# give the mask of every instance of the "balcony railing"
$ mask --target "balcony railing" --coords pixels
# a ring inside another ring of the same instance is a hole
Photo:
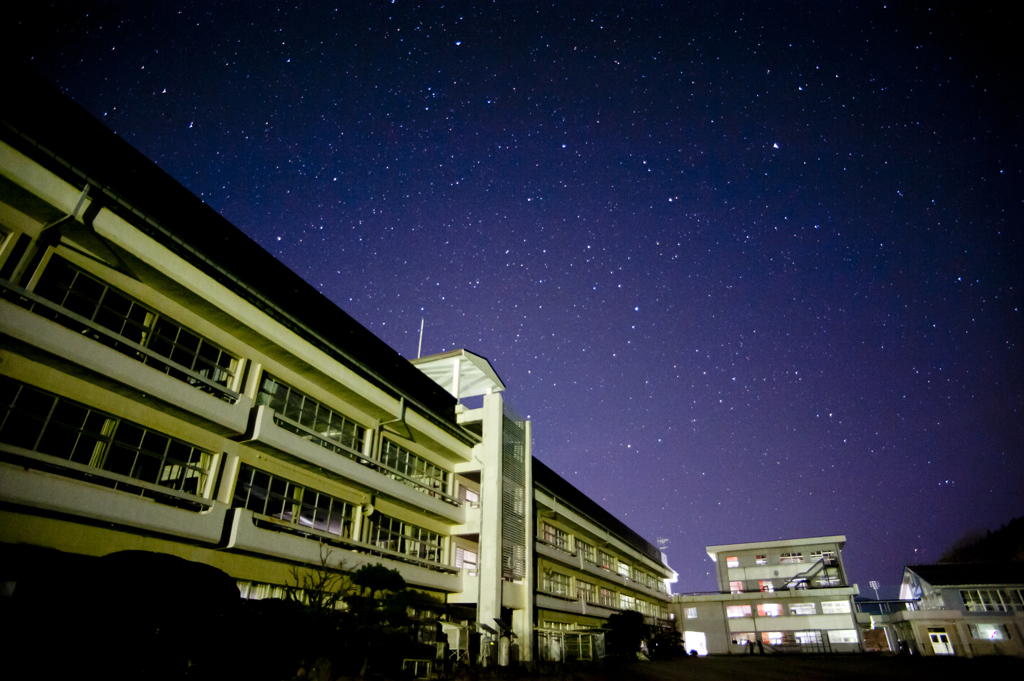
[[[424,484],[409,476],[379,461],[329,439],[312,429],[284,416],[278,412],[274,412],[273,417],[275,425],[313,442],[325,448],[347,457],[384,475],[391,477],[432,497],[439,498],[443,501],[455,507],[461,507],[462,503],[459,499],[428,485]]]
[[[148,359],[166,367],[165,374],[232,404],[238,401],[240,394],[176,362],[59,305],[5,280],[0,280],[0,295],[8,299],[31,312],[35,312],[36,306],[42,306],[75,325],[59,322],[61,325],[74,330],[88,331],[97,341],[131,359],[144,363]],[[100,341],[95,335],[103,336],[111,342]],[[146,365],[159,371],[157,367]]]

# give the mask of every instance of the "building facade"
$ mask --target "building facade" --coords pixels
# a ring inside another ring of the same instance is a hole
[[[1024,563],[954,563],[905,566],[900,595],[901,602],[908,605],[885,612],[874,612],[861,605],[858,617],[861,627],[866,630],[883,630],[891,650],[928,656],[943,655],[970,657],[985,655],[1003,655],[1024,656]]]
[[[857,586],[848,583],[841,558],[846,539],[842,535],[777,541],[711,546],[705,549],[715,564],[719,588],[718,592],[675,595],[673,599],[673,611],[678,630],[682,632],[687,650],[695,650],[700,654],[743,654],[785,652],[860,652],[861,646],[853,606],[853,596],[859,592]]]
[[[650,585],[672,573],[659,555],[579,492],[573,507],[552,499],[548,487],[566,483],[532,457],[529,423],[504,404],[502,382],[485,358],[463,350],[408,362],[145,158],[51,87],[28,76],[14,75],[2,106],[0,132],[0,540],[6,593],[33,570],[38,548],[92,558],[130,549],[170,554],[219,568],[237,581],[243,599],[282,596],[291,584],[293,566],[320,567],[328,548],[333,566],[349,571],[376,562],[400,572],[408,584],[433,600],[422,616],[442,622],[454,652],[468,658],[476,636],[515,639],[519,661],[532,661],[537,621],[598,625],[601,616],[572,621],[587,599],[566,605],[555,572],[586,575],[589,563],[534,557],[549,524],[582,536],[616,560],[591,582],[613,587],[617,600],[601,613],[638,603],[653,617],[662,615],[667,592]],[[534,485],[534,470],[551,482]]]

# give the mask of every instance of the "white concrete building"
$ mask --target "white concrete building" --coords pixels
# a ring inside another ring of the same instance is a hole
[[[616,561],[591,581],[608,585],[616,600],[606,611],[641,602],[652,617],[660,616],[668,596],[656,586],[671,573],[660,554],[584,496],[554,499],[548,490],[562,480],[532,459],[529,423],[505,407],[501,380],[486,359],[463,350],[408,362],[141,155],[47,84],[15,73],[0,107],[0,538],[7,593],[33,568],[33,547],[95,557],[130,549],[166,553],[214,566],[236,579],[244,599],[275,597],[289,586],[293,565],[318,566],[324,545],[347,571],[375,562],[399,571],[409,585],[434,598],[423,618],[444,620],[453,647],[469,656],[470,632],[513,631],[520,661],[533,660],[535,624],[567,620],[544,614],[582,609],[585,599],[551,607],[551,579],[538,583],[532,532],[544,533],[534,510],[534,468],[554,483],[537,487],[536,499],[545,521],[588,539]],[[433,625],[423,627],[421,642],[429,643]],[[541,560],[544,566],[566,560],[558,555]],[[576,574],[589,571],[574,555]]]
[[[823,537],[712,546],[705,549],[715,563],[720,591],[711,593],[681,594],[673,597],[673,610],[678,630],[682,632],[687,650],[695,650],[700,654],[741,654],[783,652],[859,652],[861,647],[852,601],[858,586],[848,584],[841,555],[846,539],[840,535]]]

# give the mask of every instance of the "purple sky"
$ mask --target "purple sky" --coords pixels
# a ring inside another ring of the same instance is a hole
[[[846,533],[848,572],[867,594],[869,580],[898,584],[903,564],[933,561],[965,531],[996,528],[1024,512],[1024,362],[1022,358],[1022,100],[1014,18],[970,3],[615,3],[387,3],[298,3],[286,10],[241,3],[72,2],[30,9],[7,26],[23,59],[406,357],[415,357],[421,318],[425,318],[424,355],[463,346],[490,359],[509,388],[507,400],[534,420],[534,454],[650,540],[666,539],[681,591],[716,589],[704,545]]]

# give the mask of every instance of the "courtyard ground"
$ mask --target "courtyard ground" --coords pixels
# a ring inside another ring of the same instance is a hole
[[[1024,679],[1024,658],[988,657],[971,659],[959,658],[877,656],[873,655],[825,656],[797,656],[745,657],[737,656],[694,658],[682,658],[675,660],[581,669],[560,675],[541,677],[569,681],[733,681],[794,681],[871,679],[871,681],[924,680],[976,681]]]

